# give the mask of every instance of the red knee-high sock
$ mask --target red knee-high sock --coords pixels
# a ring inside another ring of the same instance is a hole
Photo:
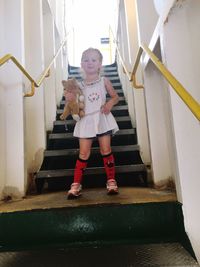
[[[76,162],[74,173],[74,183],[81,183],[82,181],[84,170],[86,169],[87,165],[87,160],[85,160],[78,158]]]
[[[107,180],[111,179],[115,179],[115,164],[114,157],[112,153],[112,151],[110,154],[106,155],[102,155],[105,169],[107,177]]]

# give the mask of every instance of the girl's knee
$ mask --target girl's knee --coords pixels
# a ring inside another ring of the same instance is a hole
[[[106,147],[108,148],[100,148],[100,151],[101,155],[107,155],[111,153],[112,151],[111,152],[111,147]]]
[[[90,156],[90,151],[80,151],[79,154],[79,158],[83,159],[84,160],[88,160]]]

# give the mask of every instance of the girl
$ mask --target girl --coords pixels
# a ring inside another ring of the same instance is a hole
[[[85,115],[81,120],[76,123],[74,131],[74,136],[79,138],[79,157],[77,160],[74,173],[74,180],[68,193],[68,199],[76,198],[80,196],[81,192],[81,185],[83,173],[87,165],[91,150],[92,143],[94,138],[97,136],[100,148],[100,152],[102,156],[107,177],[107,194],[118,194],[118,189],[115,177],[115,169],[114,158],[111,149],[111,135],[119,130],[118,126],[113,116],[110,112],[113,106],[118,103],[118,96],[109,80],[105,77],[100,77],[100,70],[102,66],[102,62],[103,58],[101,53],[98,49],[90,48],[83,52],[81,60],[81,66],[84,72],[84,78],[79,84],[80,88],[81,88],[85,98]],[[110,96],[110,100],[106,102],[106,96],[107,92]],[[70,94],[65,97],[70,100]]]

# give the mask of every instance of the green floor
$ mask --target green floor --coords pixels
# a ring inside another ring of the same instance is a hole
[[[20,200],[10,200],[6,202],[0,202],[0,267],[14,267],[23,266],[27,267],[58,266],[147,266],[196,266],[195,260],[190,256],[189,251],[192,255],[192,250],[184,229],[182,207],[177,201],[175,192],[167,190],[156,190],[152,188],[125,188],[120,188],[120,194],[116,196],[107,196],[105,188],[83,190],[83,195],[77,200],[67,200],[66,192],[53,192],[40,195],[32,195]]]
[[[0,266],[3,267],[113,267],[144,267],[169,266],[186,267],[199,266],[197,263],[179,243],[173,243],[171,244],[167,243],[165,244],[133,245],[114,246],[101,248],[99,247],[75,249],[44,250],[40,251],[12,252],[0,253]]]

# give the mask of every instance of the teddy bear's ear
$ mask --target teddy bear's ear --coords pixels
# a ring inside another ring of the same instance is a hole
[[[65,87],[67,83],[67,81],[66,80],[62,80],[62,85]]]
[[[74,85],[78,86],[78,84],[76,78],[72,77],[74,78],[71,79]]]

